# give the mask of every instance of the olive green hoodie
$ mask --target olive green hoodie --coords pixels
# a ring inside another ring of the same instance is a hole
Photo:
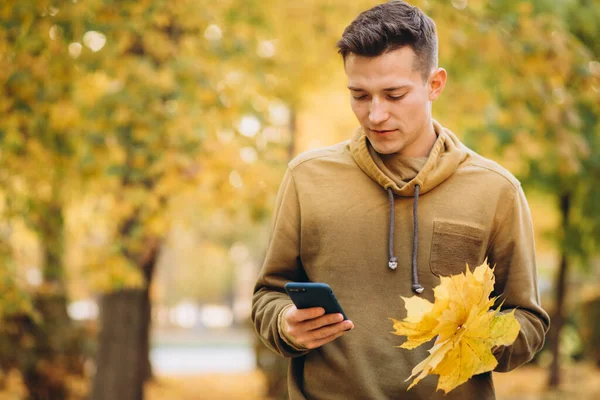
[[[352,140],[300,155],[289,164],[277,198],[272,234],[265,260],[254,291],[252,318],[258,335],[271,350],[291,359],[288,381],[291,399],[495,399],[491,373],[477,375],[445,396],[436,390],[437,377],[427,377],[407,393],[407,379],[415,365],[428,356],[428,344],[413,350],[397,349],[404,339],[392,334],[391,317],[398,319],[406,317],[402,296],[409,297],[416,293],[431,301],[440,276],[464,272],[465,264],[479,265],[487,258],[495,268],[496,283],[493,295],[501,295],[504,310],[515,308],[521,331],[515,343],[495,355],[500,360],[496,371],[509,371],[530,360],[543,344],[550,321],[539,300],[532,224],[528,206],[519,182],[505,169],[465,147],[454,134],[434,121],[437,139],[427,159],[404,159],[398,156],[379,156],[372,148],[362,130],[358,129]],[[325,282],[330,285],[355,328],[343,336],[317,349],[308,350],[295,346],[280,328],[280,315],[292,303],[282,287],[289,281]]]

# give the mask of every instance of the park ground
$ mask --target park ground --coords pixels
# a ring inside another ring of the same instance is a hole
[[[266,393],[266,381],[264,375],[258,371],[243,373],[225,373],[219,374],[213,373],[194,375],[162,377],[158,377],[146,387],[147,400],[195,400],[199,399],[212,400],[270,400]],[[509,373],[501,374],[495,374],[494,379],[498,400],[595,400],[600,399],[600,369],[596,368],[589,364],[573,364],[563,371],[563,383],[559,390],[549,392],[545,390],[547,370],[534,366],[525,366]],[[17,376],[8,380],[8,384],[4,391],[0,391],[0,400],[17,400],[23,398],[24,392]],[[86,383],[82,382],[77,384],[82,392],[86,391]]]
[[[564,370],[564,382],[558,391],[546,392],[547,370],[534,366],[525,366],[509,373],[495,374],[494,379],[498,400],[600,400],[600,370],[588,364],[573,364]],[[192,377],[179,377],[159,378],[148,386],[149,400],[176,399],[186,400],[199,399],[229,400],[234,399],[257,400],[268,400],[264,376],[259,371],[239,374],[209,374]]]

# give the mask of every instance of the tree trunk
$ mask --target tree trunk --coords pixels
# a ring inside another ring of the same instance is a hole
[[[141,347],[139,355],[141,363],[143,367],[142,374],[142,378],[143,382],[147,382],[153,378],[153,373],[150,358],[150,342],[151,320],[151,310],[150,287],[154,275],[154,271],[157,259],[157,254],[154,254],[152,260],[148,261],[148,265],[144,268],[147,285],[145,286],[142,302],[142,310],[143,323],[140,341],[141,341]]]
[[[29,337],[33,342],[33,346],[19,355],[19,368],[22,374],[24,383],[27,388],[28,394],[27,398],[33,400],[51,400],[68,398],[68,389],[66,383],[71,369],[70,365],[73,359],[69,353],[69,339],[72,334],[73,329],[66,311],[66,299],[64,295],[58,294],[36,294],[34,298],[34,309],[43,316],[41,321],[35,322],[28,318],[21,319],[22,337]]]
[[[558,274],[555,284],[555,306],[553,315],[551,318],[551,326],[549,336],[550,347],[553,357],[550,367],[549,383],[549,387],[554,388],[558,387],[561,381],[560,372],[560,333],[564,322],[563,311],[567,288],[567,280],[569,263],[566,252],[566,246],[562,245],[561,258]],[[571,204],[571,196],[567,193],[560,196],[560,209],[562,218],[563,230],[566,236],[568,231],[569,215]]]
[[[128,289],[104,295],[101,301],[101,329],[96,363],[97,369],[92,391],[92,400],[144,400],[144,383],[152,374],[149,357],[151,304],[149,293],[158,253],[158,244],[152,244],[152,248],[147,256],[142,257],[142,263],[141,267],[146,279],[146,285],[144,289]]]
[[[37,229],[38,237],[44,253],[44,262],[42,270],[43,282],[53,291],[61,294],[66,292],[65,288],[63,258],[65,245],[64,244],[64,231],[65,227],[63,215],[62,205],[57,202],[51,202],[48,204],[40,204],[39,207],[43,209],[39,217],[40,221],[37,224]]]
[[[41,320],[35,322],[28,318],[23,319],[22,327],[23,334],[33,338],[34,346],[22,352],[19,358],[19,367],[31,399],[60,399],[68,397],[67,382],[70,374],[83,374],[83,339],[82,332],[76,328],[67,313],[67,300],[64,278],[63,258],[64,248],[64,222],[61,204],[56,201],[37,204],[38,216],[34,223],[43,252],[42,276],[44,290],[34,294],[34,308],[42,316]]]
[[[97,369],[94,381],[92,395],[93,400],[117,399],[128,400],[143,400],[143,371],[144,365],[141,360],[142,343],[140,339],[143,335],[144,325],[144,316],[142,311],[144,302],[144,291],[137,289],[128,289],[104,295],[101,301],[101,316],[100,320],[102,328],[100,333],[97,360]]]

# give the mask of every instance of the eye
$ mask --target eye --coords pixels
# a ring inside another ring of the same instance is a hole
[[[356,100],[363,100],[367,98],[367,95],[361,95],[357,96],[351,96]]]
[[[388,96],[389,99],[393,101],[397,101],[400,100],[405,97],[405,95],[402,95],[398,96]]]

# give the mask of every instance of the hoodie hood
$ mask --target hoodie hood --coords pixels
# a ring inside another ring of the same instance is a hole
[[[418,185],[420,194],[425,194],[449,178],[468,155],[468,150],[451,131],[445,128],[433,119],[433,124],[437,137],[425,164],[415,177],[402,185],[396,182],[379,168],[371,153],[375,153],[362,127],[357,130],[350,143],[350,150],[353,158],[360,168],[372,179],[385,189],[391,189],[394,195],[405,197],[415,197],[415,186]]]
[[[418,217],[418,207],[419,195],[427,193],[439,185],[452,175],[460,164],[467,157],[468,151],[450,130],[444,128],[434,119],[433,124],[437,139],[434,144],[425,163],[415,177],[406,182],[402,179],[395,181],[380,169],[373,157],[378,157],[378,153],[374,152],[362,128],[358,129],[350,144],[350,150],[353,158],[360,168],[372,179],[380,185],[387,191],[390,205],[388,247],[389,256],[388,267],[394,271],[398,266],[398,260],[394,252],[395,218],[395,196],[408,197],[414,197],[413,210],[413,245],[411,270],[412,274],[412,290],[417,294],[421,294],[424,290],[423,286],[419,284],[417,255],[418,251],[419,228]]]

